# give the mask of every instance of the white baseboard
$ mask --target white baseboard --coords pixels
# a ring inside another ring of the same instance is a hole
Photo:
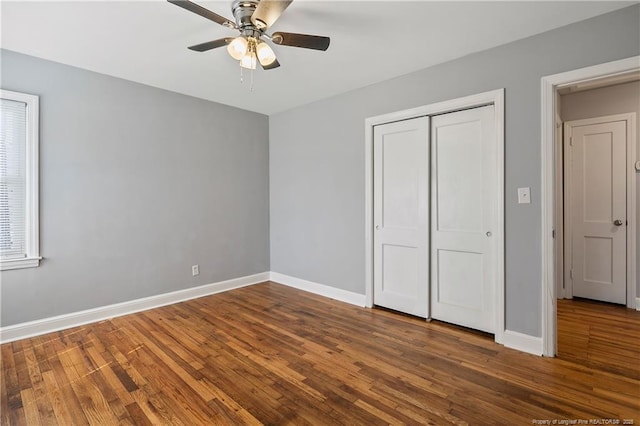
[[[191,288],[115,304],[53,317],[23,323],[4,327],[0,327],[0,343],[5,343],[91,323],[120,316],[197,298],[267,281],[271,278],[269,271],[257,274],[238,278]]]
[[[271,281],[336,300],[365,308],[366,299],[365,295],[352,292],[309,281],[275,272],[265,272],[257,274],[153,296],[82,311],[4,327],[0,327],[0,343],[6,343],[87,324],[201,297],[251,285],[267,281]],[[527,335],[509,330],[505,330],[502,343],[507,347],[537,355],[542,355],[542,338]],[[640,298],[637,298],[636,308],[640,308]]]
[[[640,297],[637,297],[635,300],[635,309],[639,311],[640,311]]]
[[[543,352],[543,342],[542,337],[536,337],[509,330],[504,330],[502,342],[504,346],[510,348],[535,355],[542,356]]]
[[[309,281],[275,272],[270,272],[270,280],[274,282],[305,291],[343,302],[362,307],[365,307],[366,299],[365,295],[352,292]]]

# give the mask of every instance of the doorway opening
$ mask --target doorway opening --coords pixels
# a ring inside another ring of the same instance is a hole
[[[591,97],[604,96],[605,88],[635,87],[640,77],[640,56],[545,77],[542,81],[542,282],[543,356],[554,356],[558,355],[558,300],[577,296],[623,304],[628,308],[636,308],[636,272],[637,212],[636,190],[637,135],[636,126],[637,104],[628,111],[620,111],[602,102],[588,110],[585,100]],[[596,204],[598,198],[615,200],[616,206]],[[615,281],[619,287],[616,297],[609,295]],[[600,171],[585,173],[590,162],[589,171],[601,166]],[[615,132],[617,140],[617,153],[613,152]],[[594,213],[599,209],[604,214]]]

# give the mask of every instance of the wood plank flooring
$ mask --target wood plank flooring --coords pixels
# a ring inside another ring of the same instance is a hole
[[[620,364],[637,361],[636,355],[606,349],[617,357],[611,369],[604,360],[552,359],[525,354],[496,345],[489,336],[376,309],[363,309],[272,283],[266,283],[0,346],[2,367],[0,418],[3,425],[112,425],[227,425],[246,424],[294,425],[471,424],[535,424],[534,420],[549,420],[632,419],[640,425],[640,382],[633,369],[620,368]],[[593,327],[594,340],[603,333],[613,340],[635,338],[640,323],[639,312],[628,317],[627,331],[622,337]]]
[[[640,379],[640,312],[616,305],[582,299],[565,300],[558,300],[558,357],[594,368],[635,379]]]

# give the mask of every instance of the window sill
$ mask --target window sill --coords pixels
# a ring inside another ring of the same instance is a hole
[[[41,259],[41,257],[34,258],[27,258],[4,260],[0,261],[0,271],[28,268],[33,268],[38,267]]]

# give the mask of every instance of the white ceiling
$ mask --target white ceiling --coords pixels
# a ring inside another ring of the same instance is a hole
[[[162,0],[132,1],[3,1],[1,5],[1,46],[7,49],[257,112],[271,114],[401,75],[624,7],[637,2],[553,1],[445,2],[423,1],[336,1],[295,0],[273,27],[273,31],[298,32],[331,36],[331,45],[326,52],[280,46],[274,48],[282,67],[270,71],[256,70],[254,74],[254,91],[250,92],[249,75],[245,70],[245,82],[241,84],[238,65],[223,48],[204,53],[188,51],[187,46],[227,36],[233,36],[235,32]],[[229,1],[195,1],[201,5],[225,17],[232,18]]]

